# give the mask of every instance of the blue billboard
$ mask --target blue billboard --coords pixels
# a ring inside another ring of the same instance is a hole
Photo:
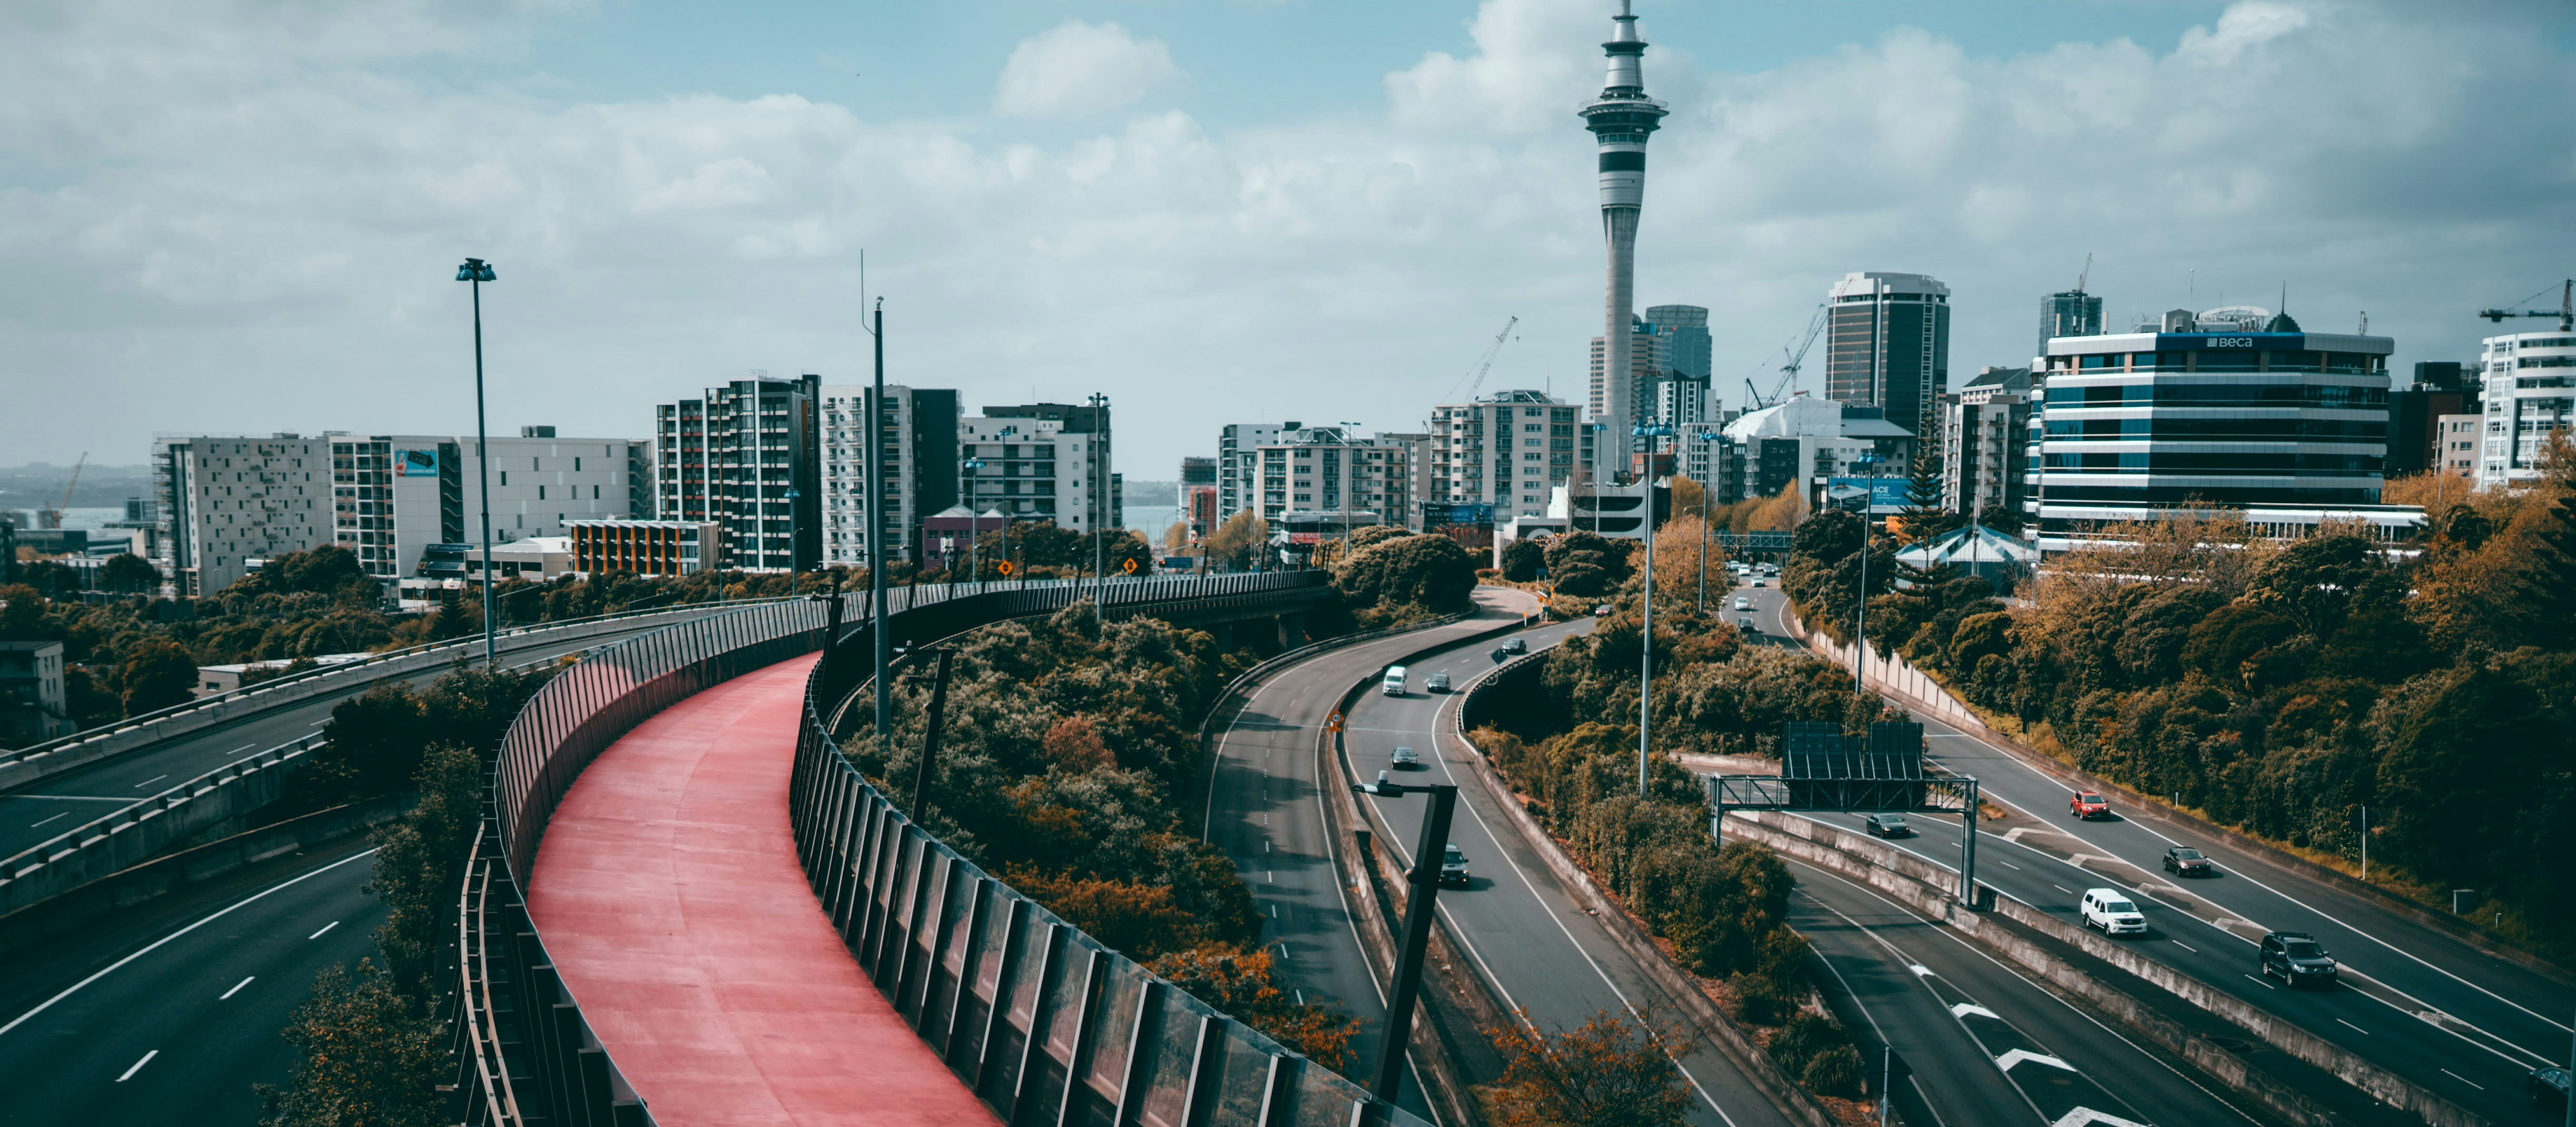
[[[1491,527],[1494,523],[1495,506],[1491,504],[1431,504],[1423,507],[1425,529],[1435,529],[1458,525]]]
[[[1850,477],[1836,476],[1828,479],[1828,493],[1844,489],[1865,490],[1869,495],[1869,506],[1872,513],[1891,513],[1900,511],[1910,506],[1909,493],[1910,479],[1902,477]]]
[[[397,450],[393,452],[397,477],[437,477],[439,473],[439,452],[434,449],[424,450]]]

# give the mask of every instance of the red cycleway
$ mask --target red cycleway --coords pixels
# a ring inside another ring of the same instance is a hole
[[[545,831],[528,900],[550,954],[604,1047],[663,1127],[723,1124],[991,1125],[996,1121],[866,979],[817,903],[796,858],[787,813],[788,782],[803,689],[813,657],[771,665],[696,695],[646,721],[601,754],[580,776]]]

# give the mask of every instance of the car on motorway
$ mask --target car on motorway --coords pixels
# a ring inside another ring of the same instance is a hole
[[[2333,986],[2339,978],[2338,964],[2312,935],[2302,932],[2270,932],[2262,940],[2258,956],[2260,974],[2265,977],[2277,976],[2292,987],[2306,985]]]
[[[2103,931],[2105,935],[2145,934],[2149,928],[2146,919],[2126,893],[2112,888],[2094,888],[2086,891],[2081,898],[2080,910],[2085,926]]]
[[[2162,868],[2179,876],[2196,877],[2217,875],[2214,863],[2194,848],[2175,846],[2163,851]]]
[[[1752,603],[1748,597],[1740,596],[1733,600],[1733,609],[1739,611],[1748,611],[1752,609]]]
[[[1612,613],[1612,607],[1608,604],[1602,604],[1596,606],[1593,612],[1594,617],[1606,617]]]
[[[1497,665],[1507,660],[1512,656],[1510,650],[1504,647],[1498,647],[1489,653],[1491,658]]]
[[[1408,670],[1404,665],[1391,666],[1385,671],[1381,689],[1384,695],[1399,697],[1406,694]]]
[[[1454,843],[1445,845],[1437,883],[1444,885],[1454,884],[1462,888],[1469,887],[1470,882],[1467,859],[1460,848]]]
[[[1903,816],[1889,813],[1873,813],[1866,817],[1864,823],[1866,831],[1876,837],[1886,838],[1911,837],[1916,833]]]
[[[2570,1098],[2571,1074],[2569,1068],[2549,1066],[2532,1070],[2528,1075],[2526,1084],[2527,1094],[2535,1105],[2548,1111],[2564,1111]]]
[[[1750,586],[1757,589],[1766,587],[1766,580],[1759,576],[1757,576],[1752,579]]]
[[[1518,637],[1514,637],[1503,642],[1502,647],[1503,652],[1516,655],[1527,653],[1529,649],[1527,639]]]
[[[1393,748],[1390,757],[1391,766],[1400,769],[1420,769],[1421,765],[1418,754],[1414,748],[1407,746],[1398,746]]]
[[[2096,792],[2077,792],[2070,797],[2070,815],[2081,820],[2103,819],[2112,817],[2107,798]]]
[[[1754,619],[1749,616],[1743,616],[1738,619],[1738,629],[1741,634],[1749,636],[1759,634],[1759,629]]]
[[[1450,676],[1446,673],[1435,672],[1427,677],[1425,687],[1427,692],[1436,693],[1446,693],[1452,690],[1452,682]]]

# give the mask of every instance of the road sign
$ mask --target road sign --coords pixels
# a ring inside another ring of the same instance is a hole
[[[1337,711],[1329,715],[1327,723],[1327,730],[1338,733],[1343,730],[1343,714]]]
[[[1138,562],[1132,557],[1123,561],[1121,568],[1126,574],[1133,575],[1138,569]]]
[[[1001,562],[996,565],[999,574],[1005,577],[1010,576],[1014,570],[1014,566],[1011,562],[1006,560]]]

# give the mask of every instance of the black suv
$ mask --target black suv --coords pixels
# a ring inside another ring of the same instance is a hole
[[[1914,836],[1914,830],[1900,814],[1873,813],[1865,818],[1865,830],[1874,837],[1889,838]]]
[[[2271,932],[2262,939],[2259,958],[2259,972],[2266,977],[2277,975],[2293,987],[2304,985],[2333,986],[2337,980],[2337,964],[2310,934],[2299,932]]]
[[[2532,1070],[2527,1076],[2527,1093],[2534,1104],[2546,1110],[2563,1111],[2570,1097],[2571,1075],[2569,1068],[2549,1066]]]
[[[2168,847],[2163,856],[2162,864],[2163,870],[2185,877],[2199,877],[2215,875],[2216,871],[2212,862],[2194,848],[2178,847]]]

